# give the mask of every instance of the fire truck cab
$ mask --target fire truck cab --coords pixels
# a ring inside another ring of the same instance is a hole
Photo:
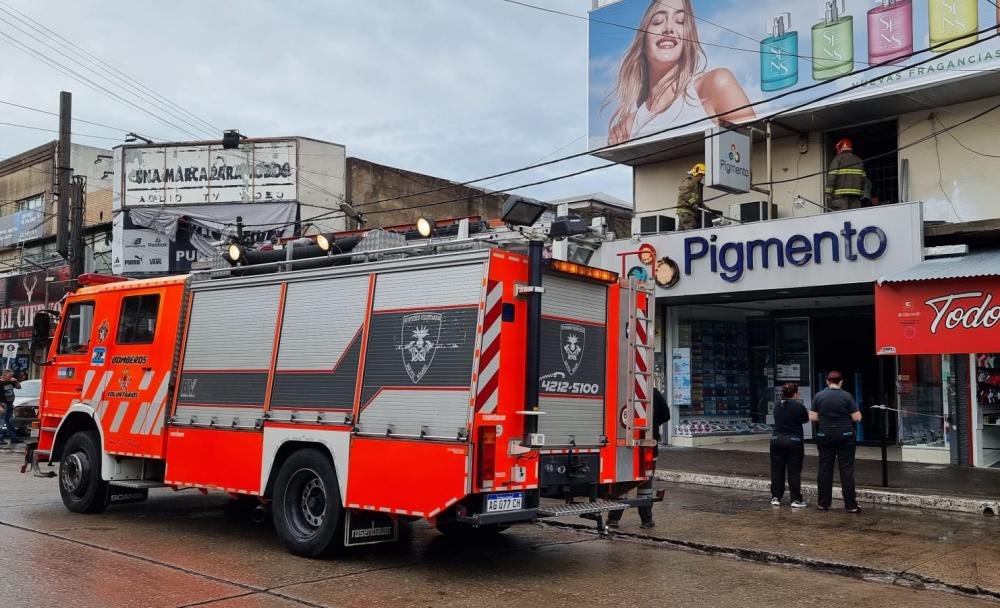
[[[508,250],[476,241],[467,250],[415,255],[423,250],[326,255],[328,262],[302,269],[293,262],[149,280],[116,280],[82,287],[65,299],[59,312],[41,313],[36,320],[35,357],[44,363],[38,444],[28,450],[32,466],[57,463],[61,498],[71,512],[96,512],[115,502],[144,499],[150,488],[218,490],[236,497],[252,497],[273,514],[276,531],[290,552],[316,557],[345,546],[395,540],[399,521],[426,519],[443,531],[499,531],[512,524],[572,513],[597,520],[601,531],[605,512],[649,504],[657,498],[622,498],[654,473],[650,376],[652,295],[644,283],[607,271]],[[51,339],[50,318],[59,318]]]

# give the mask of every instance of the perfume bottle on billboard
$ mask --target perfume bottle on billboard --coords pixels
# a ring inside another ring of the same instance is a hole
[[[790,13],[781,13],[766,22],[765,37],[761,42],[760,47],[761,79],[761,90],[766,92],[780,90],[796,84],[798,80],[798,31],[788,31],[790,27]]]
[[[955,49],[976,42],[978,26],[978,0],[929,0],[929,18],[930,44],[934,52],[942,52]]]
[[[875,7],[867,12],[868,37],[868,51],[869,63],[874,64],[892,62],[912,54],[913,49],[912,22],[912,0],[874,0]]]
[[[853,70],[854,59],[853,52],[853,16],[844,14],[846,10],[845,0],[821,0],[822,20],[811,27],[812,46],[813,78],[817,80],[825,80],[849,73]]]

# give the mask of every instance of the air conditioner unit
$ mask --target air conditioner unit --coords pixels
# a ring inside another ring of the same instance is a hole
[[[677,228],[675,218],[669,216],[659,215],[652,215],[639,218],[639,234],[652,234],[673,231]]]
[[[777,207],[773,204],[769,205],[766,201],[754,201],[737,204],[733,204],[729,206],[729,218],[745,223],[774,219],[777,215],[776,211]]]

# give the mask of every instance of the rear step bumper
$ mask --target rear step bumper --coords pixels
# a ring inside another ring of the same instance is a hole
[[[487,525],[519,523],[523,523],[533,521],[538,518],[538,509],[524,509],[490,513],[477,513],[469,514],[466,509],[459,507],[456,511],[455,520],[465,524],[469,524],[475,527]]]
[[[455,515],[456,521],[476,527],[488,525],[520,523],[525,523],[545,518],[570,516],[576,515],[590,519],[599,514],[632,508],[647,507],[663,500],[664,494],[663,490],[659,490],[653,497],[625,498],[613,500],[605,500],[601,499],[594,501],[545,505],[535,508],[524,509],[491,513],[469,513],[464,507],[457,507]]]

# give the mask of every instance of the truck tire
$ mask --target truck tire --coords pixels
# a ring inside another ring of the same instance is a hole
[[[318,449],[306,448],[292,453],[280,468],[276,479],[272,506],[275,529],[286,549],[294,555],[314,558],[328,555],[342,547],[343,513],[336,471],[329,457]]]
[[[109,488],[108,483],[102,479],[100,441],[98,434],[94,431],[78,431],[69,437],[62,452],[59,470],[59,484],[62,501],[68,510],[78,513],[96,513],[104,510],[107,504]]]

